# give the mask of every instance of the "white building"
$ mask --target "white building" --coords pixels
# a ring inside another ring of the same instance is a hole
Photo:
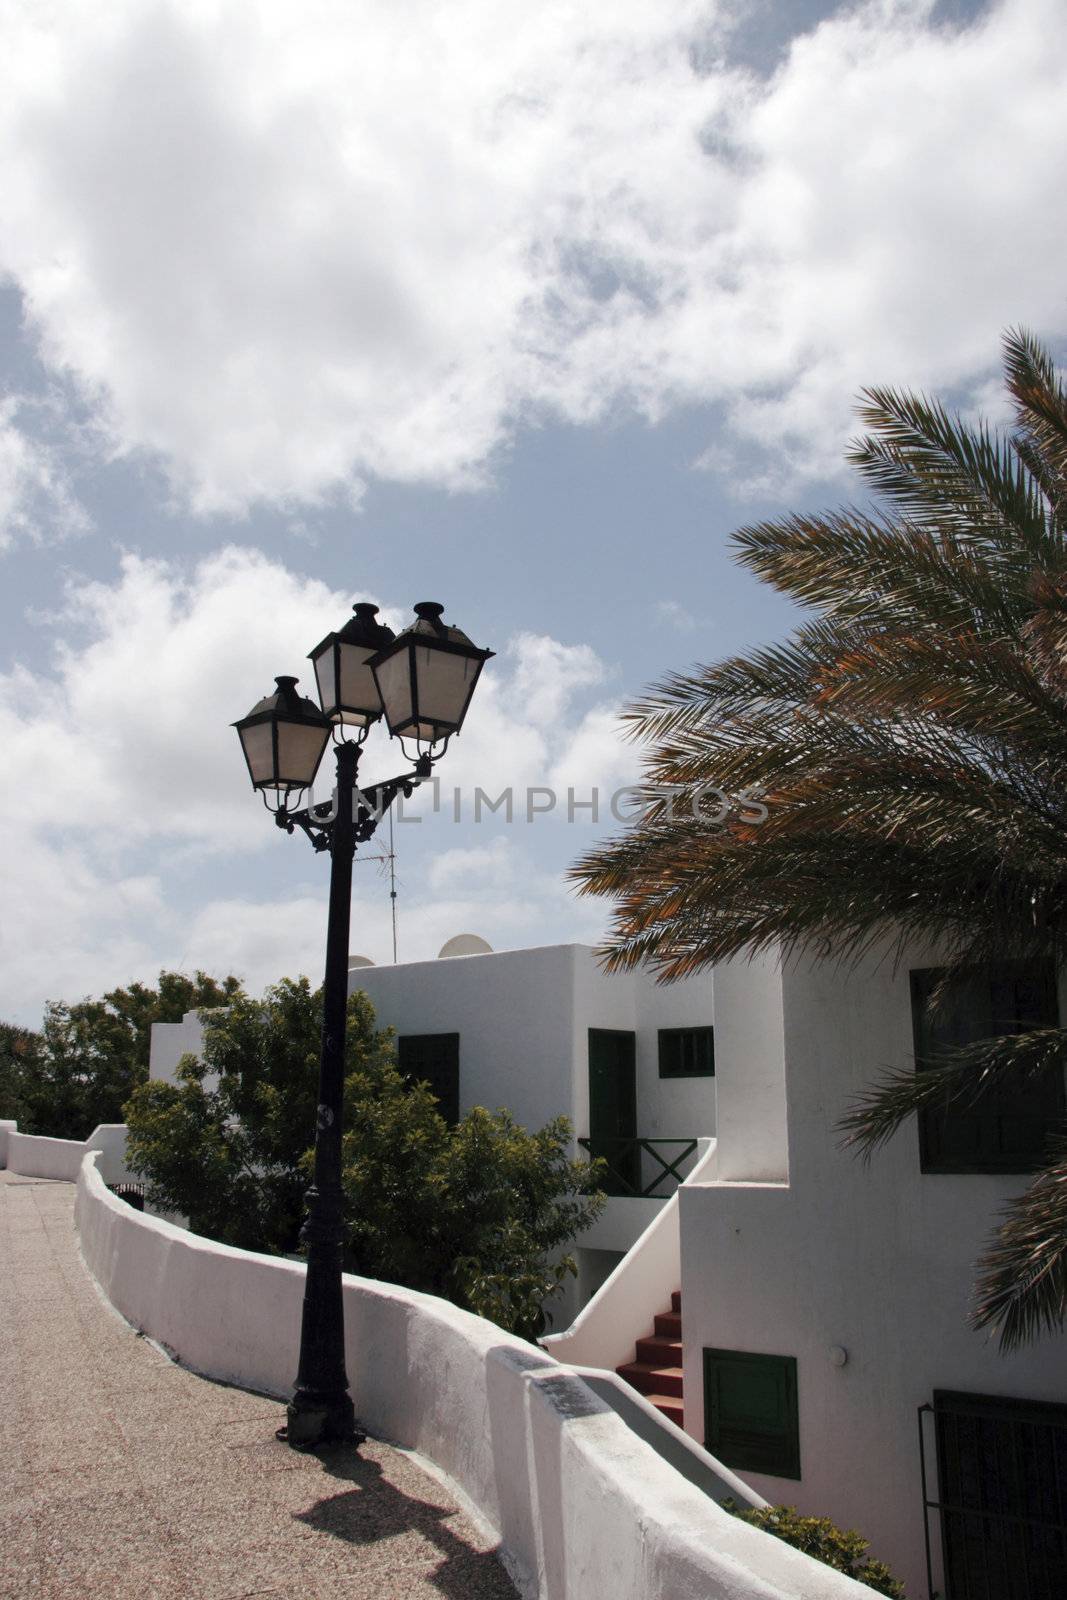
[[[1057,1335],[1009,1357],[968,1323],[974,1263],[1007,1201],[1025,1185],[1038,1138],[1064,1106],[1063,1079],[983,1108],[910,1122],[867,1164],[842,1148],[838,1122],[854,1098],[892,1067],[910,1069],[934,1026],[944,1041],[991,1032],[990,1020],[1066,1015],[1067,994],[1013,972],[981,976],[932,1024],[926,999],[937,953],[918,950],[907,963],[872,959],[850,972],[830,962],[735,961],[677,986],[657,987],[645,974],[604,975],[588,947],[567,945],[354,970],[350,978],[398,1034],[402,1064],[434,1083],[448,1115],[503,1105],[531,1129],[563,1112],[620,1170],[604,1217],[578,1241],[579,1289],[545,1346],[566,1363],[610,1369],[629,1366],[639,1386],[760,1494],[859,1529],[905,1582],[910,1600],[928,1595],[926,1538],[929,1532],[933,1591],[952,1600],[1052,1600],[1067,1592],[1067,1339]],[[680,1189],[663,1171],[693,1140]],[[632,1140],[646,1141],[637,1167]]]
[[[393,966],[352,968],[349,987],[367,992],[381,1024],[395,1027],[401,1067],[433,1083],[447,1116],[460,1117],[473,1106],[505,1107],[531,1131],[562,1114],[570,1119],[577,1137],[588,1140],[611,1163],[611,1197],[604,1213],[575,1250],[580,1280],[571,1296],[551,1308],[555,1326],[565,1326],[661,1210],[678,1183],[668,1169],[687,1175],[715,1136],[715,1113],[712,982],[707,976],[662,989],[644,973],[607,975],[598,967],[591,947],[570,944],[446,958]]]
[[[1063,1080],[975,1109],[910,1122],[867,1164],[842,1148],[837,1124],[851,1101],[889,1068],[911,1067],[932,1024],[945,1042],[991,1033],[990,1019],[1042,1020],[1057,1014],[1055,983],[1023,980],[1017,970],[978,977],[933,1025],[926,1000],[936,959],[920,952],[909,963],[870,960],[851,974],[830,963],[736,962],[714,969],[718,1144],[679,1194],[674,1222],[682,1309],[685,1428],[768,1498],[859,1528],[906,1584],[909,1600],[929,1594],[920,1431],[926,1460],[925,1498],[962,1511],[928,1509],[934,1592],[956,1600],[1049,1600],[1067,1592],[1067,1339],[1057,1335],[1009,1357],[968,1324],[974,1263],[1008,1199],[1022,1189],[1047,1126],[1064,1104]],[[633,1333],[650,1332],[653,1314],[663,1310],[664,1243],[653,1229],[565,1334],[545,1342],[560,1359],[610,1367],[630,1358]]]

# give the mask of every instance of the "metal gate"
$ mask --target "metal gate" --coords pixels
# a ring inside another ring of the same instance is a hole
[[[943,1594],[945,1600],[1063,1600],[1067,1592],[1067,1406],[935,1390],[933,1403],[918,1410],[928,1582],[931,1600]]]

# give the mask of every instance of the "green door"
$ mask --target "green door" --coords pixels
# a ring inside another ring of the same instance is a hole
[[[589,1127],[591,1154],[601,1157],[609,1164],[604,1183],[605,1192],[614,1195],[637,1195],[641,1194],[640,1173],[640,1153],[636,1143],[636,1041],[634,1033],[615,1030],[589,1029],[589,1088],[590,1116]]]

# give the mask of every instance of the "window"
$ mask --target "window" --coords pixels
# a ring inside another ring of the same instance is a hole
[[[954,1600],[1053,1600],[1063,1593],[1063,1575],[1067,1561],[1067,1405],[935,1390],[932,1409],[937,1471],[930,1475],[928,1456],[922,1456],[924,1500],[929,1531],[932,1510],[939,1513],[945,1587]]]
[[[705,1447],[726,1466],[799,1480],[800,1465],[796,1358],[714,1349],[704,1349]]]
[[[713,1076],[715,1071],[714,1050],[714,1029],[710,1026],[684,1029],[660,1029],[658,1035],[659,1059],[659,1078],[680,1078]]]
[[[451,1127],[459,1122],[459,1033],[440,1034],[399,1036],[397,1041],[399,1069],[402,1075],[413,1081],[425,1081],[438,1101],[438,1110]]]
[[[953,1102],[927,1108],[919,1114],[920,1168],[925,1173],[1029,1172],[1041,1166],[1050,1129],[1064,1114],[1064,1069],[1056,1067],[1041,1078],[993,1089],[972,1104]],[[1010,962],[979,968],[954,976],[940,1001],[935,992],[944,976],[944,968],[919,969],[910,973],[916,1067],[920,1072],[939,1052],[1001,1034],[1019,1033],[1035,1026],[1059,1024],[1054,971],[1050,964]]]

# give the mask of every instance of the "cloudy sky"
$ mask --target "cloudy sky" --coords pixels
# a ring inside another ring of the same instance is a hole
[[[449,934],[475,930],[499,947],[597,936],[602,913],[569,897],[560,872],[596,831],[587,811],[566,822],[566,788],[609,795],[633,768],[614,731],[614,709],[654,675],[779,635],[790,613],[730,565],[725,538],[737,524],[854,494],[840,464],[857,387],[877,381],[938,390],[964,409],[999,413],[998,339],[1006,325],[1026,323],[1064,355],[1066,332],[1067,17],[1061,0],[681,1],[502,0],[154,0],[0,0],[7,71],[0,115],[3,178],[0,235],[0,593],[4,623],[0,684],[0,1016],[36,1022],[45,997],[71,999],[172,966],[241,972],[252,984],[321,967],[327,866],[300,839],[281,836],[250,792],[230,725],[286,670],[307,675],[306,652],[364,596],[400,627],[414,601],[431,597],[496,657],[484,676],[465,733],[441,767],[442,809],[397,827],[401,959],[433,955]],[[357,867],[352,950],[388,960],[388,893],[376,862]],[[516,790],[517,820],[474,825],[469,802],[475,786]],[[527,785],[555,787],[564,813],[521,821]],[[383,734],[367,747],[366,777],[399,769]]]

